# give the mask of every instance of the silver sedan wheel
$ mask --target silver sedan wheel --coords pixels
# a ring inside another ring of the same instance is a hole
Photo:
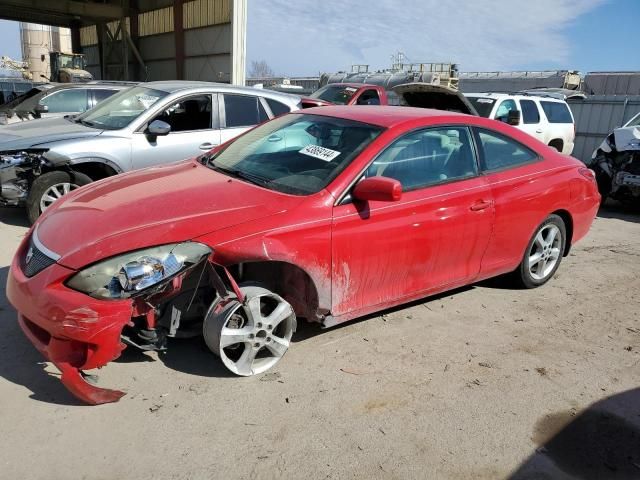
[[[260,287],[246,287],[241,289],[246,296],[245,306],[234,299],[220,309],[214,304],[206,316],[203,328],[204,338],[210,349],[219,356],[225,366],[232,372],[241,376],[249,376],[262,373],[274,366],[284,355],[288,349],[296,326],[296,317],[291,305],[275,293]]]
[[[547,278],[553,271],[559,260],[561,255],[562,237],[562,233],[560,229],[557,225],[551,223],[544,226],[539,230],[528,253],[528,266],[529,272],[532,278],[539,281]]]
[[[40,199],[40,208],[42,212],[43,212],[56,201],[62,197],[79,186],[71,183],[66,182],[64,183],[60,183],[53,185],[47,189]]]

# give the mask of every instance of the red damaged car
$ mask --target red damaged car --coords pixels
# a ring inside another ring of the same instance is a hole
[[[283,358],[300,318],[327,326],[507,272],[524,287],[537,287],[550,280],[573,244],[588,232],[600,201],[593,173],[577,160],[559,153],[514,128],[492,120],[447,112],[404,107],[320,107],[276,118],[197,159],[111,177],[70,193],[46,211],[20,245],[9,272],[7,295],[29,340],[62,371],[62,382],[76,397],[93,404],[115,401],[124,394],[88,383],[84,371],[104,366],[128,346],[150,351],[170,348],[169,337],[200,335],[231,372],[245,376],[262,373]]]

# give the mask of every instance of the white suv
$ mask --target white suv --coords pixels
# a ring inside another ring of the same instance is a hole
[[[546,144],[565,154],[571,154],[574,148],[575,130],[574,118],[567,104],[564,100],[550,96],[521,93],[512,94],[506,93],[464,93],[475,108],[480,116],[508,123],[536,138]]]

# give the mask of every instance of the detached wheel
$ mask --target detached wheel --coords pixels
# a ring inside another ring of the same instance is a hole
[[[235,298],[215,303],[210,308],[203,323],[203,333],[205,341],[210,350],[220,358],[227,369],[240,376],[249,376],[263,373],[275,365],[284,355],[289,347],[292,336],[296,328],[296,317],[291,305],[278,295],[265,288],[254,286],[244,286],[240,289],[246,297],[246,307]]]
[[[78,172],[52,171],[39,176],[32,184],[26,203],[27,210],[29,221],[33,224],[41,214],[44,211],[60,198],[76,188],[91,183],[92,179],[86,175]]]
[[[550,215],[537,229],[529,243],[522,261],[515,273],[518,283],[525,288],[534,288],[545,284],[556,272],[561,262],[566,240],[566,229],[563,219],[556,215]]]

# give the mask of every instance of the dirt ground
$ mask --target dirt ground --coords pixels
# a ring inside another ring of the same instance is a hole
[[[590,233],[563,262],[555,279],[538,290],[512,290],[503,280],[493,280],[327,330],[302,324],[288,353],[273,371],[253,378],[230,377],[201,340],[173,341],[166,356],[126,351],[124,357],[100,371],[100,385],[125,389],[128,393],[119,403],[94,407],[77,404],[57,380],[55,368],[46,364],[21,333],[3,292],[12,251],[26,231],[22,211],[0,210],[0,407],[0,478],[72,479],[363,478],[537,479],[542,478],[640,478],[640,216],[608,207],[601,212]]]

